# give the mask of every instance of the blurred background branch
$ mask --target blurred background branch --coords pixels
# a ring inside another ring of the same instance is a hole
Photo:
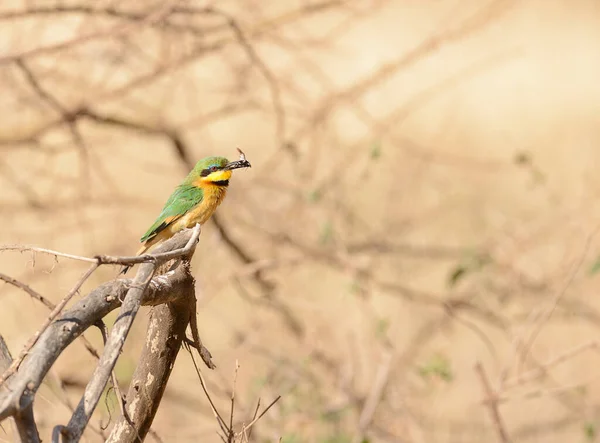
[[[237,145],[245,151],[254,168],[234,174],[227,199],[205,229],[193,263],[199,323],[220,365],[205,378],[217,411],[227,411],[231,401],[231,372],[238,360],[235,429],[253,420],[257,398],[281,398],[252,429],[250,441],[341,443],[356,441],[490,441],[499,435],[472,368],[481,362],[507,436],[516,441],[597,441],[599,419],[595,374],[597,351],[590,343],[600,327],[600,307],[594,297],[599,269],[597,229],[598,148],[600,13],[594,0],[543,2],[535,0],[402,1],[370,0],[281,2],[180,0],[167,2],[10,0],[0,5],[0,75],[3,118],[0,122],[0,243],[32,244],[80,255],[132,255],[140,237],[172,191],[198,159],[208,155],[236,156]],[[46,306],[34,300],[24,311],[21,291],[40,295],[54,306],[82,272],[83,265],[29,251],[16,255],[0,252],[0,330],[11,349],[18,350],[47,315]],[[189,362],[177,362],[152,428],[166,441],[212,440],[217,425]],[[97,362],[78,341],[67,349],[40,389],[44,396],[35,406],[42,436],[51,424],[70,416]],[[131,382],[150,315],[137,318],[114,373],[121,383]],[[91,442],[108,438],[100,428],[114,425],[118,399],[106,391],[85,435]],[[115,276],[101,267],[80,290],[86,291]],[[552,306],[543,322],[532,322],[532,312]],[[100,350],[102,340],[85,335],[89,343]],[[116,320],[110,314],[104,321],[110,329]]]

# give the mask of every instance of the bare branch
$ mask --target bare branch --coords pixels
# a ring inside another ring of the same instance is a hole
[[[0,279],[10,284],[23,290],[33,298],[41,302],[45,306],[52,311],[56,309],[56,305],[36,291],[28,285],[4,274],[0,273]],[[83,342],[85,347],[91,355],[97,359],[101,358],[100,357],[98,352],[92,344],[83,335],[80,337]],[[99,320],[96,324],[103,334],[103,338],[106,339],[106,326],[102,320]],[[2,371],[7,368],[3,368]],[[118,390],[118,387],[114,388]]]
[[[256,66],[267,81],[276,117],[276,138],[277,146],[283,146],[285,135],[285,111],[282,102],[278,83],[274,75],[263,60],[258,54],[255,48],[249,41],[238,22],[230,14],[215,8],[208,8],[208,11],[219,15],[225,18],[232,29],[236,38],[248,56],[251,62]]]
[[[39,435],[34,417],[32,405],[31,404],[17,414],[13,416],[19,437],[21,443],[38,443],[41,441]],[[8,348],[2,336],[0,334],[0,371],[3,371],[11,365],[12,359]]]
[[[104,7],[84,5],[62,5],[56,4],[51,7],[28,5],[26,9],[0,12],[0,21],[8,21],[36,16],[77,15],[82,15],[106,17],[134,22],[139,22],[147,18],[144,14],[135,12],[117,9],[112,6]],[[205,30],[195,26],[173,23],[165,19],[161,20],[159,24],[155,23],[148,23],[149,26],[155,25],[179,31],[189,31],[198,34]],[[178,8],[174,8],[172,12],[176,12]]]
[[[572,266],[565,282],[561,288],[554,295],[548,302],[530,314],[528,321],[531,325],[531,331],[528,337],[521,337],[516,343],[516,347],[515,351],[520,351],[519,362],[523,365],[536,339],[541,332],[543,326],[550,318],[554,312],[560,300],[567,291],[575,279],[587,256],[588,251],[594,238],[600,229],[600,226],[587,236],[587,237],[580,256]]]
[[[190,317],[189,322],[193,340],[188,342],[186,337],[186,341],[189,345],[197,350],[201,358],[205,364],[209,369],[215,369],[216,367],[212,360],[212,356],[208,350],[203,344],[201,340],[199,335],[196,314],[196,309],[197,301],[195,297],[191,301],[192,304]]]
[[[91,33],[58,43],[12,54],[5,55],[0,57],[0,64],[4,64],[23,59],[56,52],[61,50],[109,36],[124,35],[137,29],[146,24],[150,24],[160,20],[163,17],[168,14],[171,10],[180,0],[172,0],[162,4],[157,8],[146,15],[144,18],[137,22],[122,24],[113,27],[109,29]]]
[[[589,349],[592,349],[598,351],[600,347],[597,341],[592,341],[580,345],[566,351],[556,356],[548,361],[525,373],[520,373],[510,379],[505,380],[502,384],[502,389],[510,389],[541,377],[547,374],[549,369],[560,364]]]
[[[32,403],[35,394],[47,372],[65,348],[88,328],[120,305],[131,286],[132,281],[127,278],[109,282],[100,286],[79,301],[70,309],[64,312],[41,333],[39,338],[23,360],[18,372],[7,380],[0,392],[0,420],[15,414]],[[174,300],[181,296],[182,282],[180,273],[172,272],[166,275],[160,275],[151,280],[142,299],[143,305],[156,305]],[[182,253],[191,249],[186,249],[198,229],[183,231],[156,248],[156,252],[160,253],[165,251],[177,249]]]
[[[194,358],[193,354],[190,349],[189,353],[203,390],[209,402],[212,411],[214,416],[218,423],[221,430],[225,435],[229,435],[231,430],[228,427],[225,421],[217,409],[207,388],[202,374]]]
[[[485,402],[489,408],[496,431],[500,442],[503,443],[508,443],[511,441],[507,433],[501,416],[499,412],[498,400],[498,396],[493,390],[481,363],[479,362],[475,365],[475,369],[480,379],[485,395]]]
[[[185,331],[191,315],[195,314],[191,309],[195,304],[189,302],[195,298],[194,281],[189,271],[189,263],[177,268],[184,273],[182,291],[182,298],[175,302],[161,305],[153,308],[150,318],[145,343],[140,360],[133,375],[127,396],[126,416],[122,416],[116,423],[107,441],[112,443],[135,442],[144,439],[149,430],[161,400],[177,355],[185,335]]]
[[[389,351],[384,355],[383,360],[380,364],[375,377],[373,381],[372,386],[360,416],[358,426],[359,431],[358,434],[362,440],[371,422],[383,395],[391,372],[393,354]]]
[[[93,264],[82,276],[73,288],[51,312],[40,328],[30,339],[8,369],[0,376],[0,386],[16,371],[23,360],[28,353],[35,344],[40,336],[44,333],[71,299],[79,290],[84,283],[94,271],[98,268],[99,264]]]
[[[238,375],[239,365],[238,361],[236,359],[233,383],[231,394],[231,402],[229,422],[229,427],[230,433],[228,437],[231,442],[232,443],[234,438],[233,427],[233,423],[235,404],[235,395],[237,379]]]
[[[185,247],[180,250],[165,252],[163,250],[157,251],[163,257],[155,258],[155,263],[146,263],[141,266],[128,291],[121,307],[120,314],[115,322],[102,355],[91,379],[88,383],[81,400],[67,426],[61,433],[65,437],[65,441],[79,441],[92,414],[95,409],[123,347],[136,315],[142,303],[142,299],[147,287],[150,282],[158,264],[174,257],[187,255],[195,244],[200,232],[200,225],[196,225]]]
[[[40,98],[46,103],[67,121],[71,120],[68,110],[52,95],[42,87],[39,81],[30,69],[22,59],[17,59],[15,62],[23,73],[28,82]]]
[[[251,430],[252,426],[254,426],[258,420],[259,420],[267,413],[269,409],[273,406],[281,399],[281,395],[278,395],[261,413],[261,414],[254,418],[248,425],[244,426],[242,432],[240,432],[240,435],[246,432]]]
[[[135,256],[118,256],[100,255],[92,258],[88,257],[69,254],[49,249],[31,246],[11,245],[0,246],[0,251],[7,250],[15,250],[23,252],[27,251],[40,252],[59,257],[63,257],[79,261],[94,263],[98,265],[108,264],[131,265],[142,263],[155,262],[164,262],[170,259],[180,257],[189,253],[193,244],[197,241],[200,231],[200,227],[196,226],[193,230],[188,244],[179,249],[165,252],[155,252],[159,250],[157,249],[151,254],[146,254]]]
[[[124,419],[131,423],[130,419],[125,408],[125,398],[122,393],[119,386],[117,377],[114,369],[111,373],[111,383],[116,395],[119,407],[122,415]],[[100,324],[96,324],[99,328],[101,332],[102,337],[104,346],[106,346],[108,339],[109,333],[105,323],[101,321]],[[74,408],[71,408],[72,412],[74,412]],[[98,355],[98,361],[100,358]]]
[[[253,428],[251,427],[242,426],[242,434],[247,442],[248,441],[249,441],[251,437]],[[257,404],[253,414],[251,423],[253,423],[257,418],[261,403],[259,398],[257,402]]]
[[[97,259],[80,256],[61,252],[39,247],[23,245],[5,245],[0,247],[0,251],[16,251],[25,252],[29,251],[34,252],[39,252],[60,257],[68,258],[70,259],[92,263],[96,263],[99,261]]]
[[[5,274],[0,273],[0,279],[18,288],[23,290],[33,298],[39,301],[51,310],[55,309],[55,305],[50,301],[36,291],[26,284],[19,281]]]

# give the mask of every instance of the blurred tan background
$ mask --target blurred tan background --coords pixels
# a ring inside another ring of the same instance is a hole
[[[227,414],[235,364],[238,360],[236,423],[249,422],[259,397],[264,406],[279,394],[282,398],[255,427],[252,441],[313,442],[497,442],[500,435],[475,366],[479,361],[500,399],[499,412],[510,442],[598,442],[599,409],[596,340],[600,318],[594,262],[599,250],[600,74],[600,5],[596,0],[225,1],[72,1],[7,1],[0,5],[0,243],[34,245],[82,255],[130,255],[172,191],[198,159],[211,154],[236,158],[235,146],[243,149],[254,167],[236,172],[217,222],[206,224],[194,259],[200,332],[219,369],[204,373],[217,406]],[[218,441],[217,427],[187,354],[181,351],[153,428],[164,442]],[[93,369],[94,361],[78,340],[55,365],[35,405],[45,439],[54,425],[66,422]],[[32,253],[0,252],[0,271],[27,283],[55,302],[64,297],[84,269],[84,264]],[[43,306],[4,283],[0,287],[0,330],[15,355],[47,315]],[[143,310],[116,369],[125,387],[141,350],[148,311]],[[118,413],[110,395],[91,421],[96,431]],[[104,267],[85,286],[86,291],[118,274],[116,268]],[[89,330],[85,336],[101,348],[99,333]],[[86,441],[103,441],[99,432],[89,429]],[[10,429],[4,427],[0,441],[11,441]]]

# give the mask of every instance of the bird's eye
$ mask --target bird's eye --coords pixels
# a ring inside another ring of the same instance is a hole
[[[214,165],[210,167],[210,171],[213,172],[217,171],[218,170],[218,166]]]

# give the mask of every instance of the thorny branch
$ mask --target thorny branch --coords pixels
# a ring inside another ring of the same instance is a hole
[[[159,7],[145,15],[143,19],[137,22],[118,25],[106,30],[89,33],[71,40],[67,40],[56,44],[35,48],[28,51],[22,51],[18,53],[5,55],[0,57],[0,65],[37,56],[44,54],[48,54],[79,45],[95,40],[111,36],[124,35],[138,29],[146,24],[151,24],[160,21],[164,16],[169,14],[172,9],[180,0],[171,0],[159,5]]]
[[[202,374],[194,358],[194,356],[190,351],[190,355],[200,383],[211,408],[212,413],[218,424],[223,435],[220,435],[222,441],[226,443],[234,443],[237,438],[241,438],[243,443],[248,443],[252,428],[281,398],[280,394],[258,415],[260,407],[260,397],[258,400],[256,408],[251,422],[247,424],[242,424],[241,430],[236,433],[233,428],[233,419],[235,404],[235,386],[237,378],[237,372],[239,368],[238,363],[236,363],[233,387],[230,398],[231,403],[229,419],[229,425],[225,420],[222,415],[218,410],[212,398]]]
[[[111,331],[104,351],[93,375],[85,390],[82,398],[67,426],[61,432],[66,441],[78,442],[95,408],[106,385],[142,302],[145,291],[153,276],[157,266],[160,262],[158,258],[154,263],[146,263],[141,265],[122,303],[120,313]],[[169,252],[178,252],[178,256],[185,256],[190,253],[196,242],[200,233],[200,228],[198,224],[184,248],[178,251]],[[165,252],[165,245],[157,247],[157,252]],[[167,260],[163,256],[162,262]]]
[[[183,256],[189,253],[197,240],[200,232],[200,227],[197,225],[188,243],[181,250],[167,251],[163,252],[164,247],[157,248],[155,254],[145,254],[141,256],[123,257],[99,256],[93,259],[72,256],[69,258],[82,259],[85,261],[92,261],[93,263],[83,275],[72,289],[51,312],[46,320],[41,327],[32,337],[28,342],[19,355],[12,363],[10,367],[0,376],[0,385],[16,371],[25,356],[36,342],[39,337],[49,326],[60,313],[85,282],[98,267],[103,264],[120,264],[129,265],[137,263],[152,262],[151,266],[147,267],[147,274],[143,280],[137,281],[144,286],[147,284],[157,265],[172,258]],[[16,247],[7,247],[3,249],[16,249]],[[132,316],[135,316],[136,309]],[[51,253],[47,250],[43,251]]]
[[[198,60],[205,55],[237,43],[268,83],[270,96],[277,120],[278,146],[284,141],[286,117],[283,113],[282,96],[285,91],[258,54],[263,52],[254,47],[256,39],[269,34],[278,26],[294,22],[301,13],[313,13],[346,3],[339,1],[326,1],[318,3],[308,3],[295,11],[251,26],[211,7],[194,7],[182,2],[170,2],[161,16],[159,7],[156,17],[117,6],[58,5],[49,7],[31,5],[24,10],[0,12],[0,21],[54,14],[73,14],[120,19],[117,25],[107,31],[123,40],[130,38],[134,31],[148,26],[153,30],[175,30],[194,34],[198,39],[191,51],[167,63],[161,62],[148,72],[135,73],[113,91],[101,91],[87,103],[69,109],[30,73],[38,56],[50,54],[102,38],[104,31],[50,47],[38,48],[2,61],[11,61],[20,68],[40,101],[45,102],[57,113],[42,125],[37,125],[28,135],[0,141],[0,143],[18,145],[40,143],[44,135],[59,127],[71,130],[84,127],[85,123],[123,128],[166,140],[186,167],[192,168],[194,156],[185,143],[185,129],[173,122],[148,122],[106,111],[102,104],[129,94],[139,88],[152,85],[169,73]],[[408,113],[404,108],[394,112],[382,122],[376,120],[361,101],[379,84],[388,81],[396,72],[411,66],[433,53],[485,27],[514,1],[489,1],[476,13],[456,27],[444,27],[406,53],[375,70],[348,87],[336,91],[333,82],[328,86],[332,91],[315,111],[307,126],[300,129],[292,139],[298,145],[311,136],[312,127],[342,107],[349,109],[379,137],[389,137],[395,146],[402,147],[406,152],[421,151],[421,147],[406,142],[389,134]],[[456,317],[459,311],[466,311],[497,328],[506,329],[509,319],[476,298],[469,291],[446,298],[440,293],[417,290],[409,283],[380,281],[373,272],[361,270],[346,253],[359,255],[364,252],[391,257],[402,253],[417,256],[456,258],[464,254],[465,250],[411,250],[414,248],[395,247],[387,242],[380,245],[349,245],[343,254],[314,254],[322,250],[308,251],[297,245],[302,255],[296,262],[311,260],[324,263],[337,271],[352,274],[363,291],[376,290],[420,305],[442,308],[447,316]],[[236,239],[222,217],[216,216],[213,220],[225,243],[236,257],[244,263],[245,275],[254,279],[265,293],[271,293],[272,284],[262,277],[261,271],[273,265],[256,260],[259,253]],[[360,428],[376,428],[375,412],[384,384],[373,382],[368,402],[361,403]],[[576,348],[524,374],[506,381],[506,388],[546,375],[547,368],[581,352]],[[212,15],[217,10],[227,21],[211,27],[184,19],[191,14]],[[122,262],[126,258],[96,257],[80,257],[56,254],[96,265]],[[21,289],[43,302],[44,298],[28,286],[0,273],[0,279]],[[283,304],[280,312],[298,336],[302,336],[302,327]],[[328,188],[338,177],[342,164],[316,185],[318,190]],[[209,43],[199,39],[214,30],[232,33],[224,37],[220,34]],[[153,257],[130,257],[126,264],[144,263],[155,264]],[[37,199],[29,198],[30,207],[44,207]],[[153,312],[153,318],[169,319],[167,313]],[[184,338],[185,342],[202,352],[205,348]],[[436,323],[428,332],[429,336],[442,327]],[[135,400],[143,401],[145,397],[140,389]],[[280,264],[286,260],[277,257],[268,260]],[[222,107],[228,114],[235,105]],[[265,297],[260,303],[275,305]],[[118,293],[121,299],[127,291],[126,287]],[[156,277],[149,284],[148,292],[157,281]],[[389,375],[380,371],[381,381]],[[523,348],[530,350],[533,339]],[[480,367],[483,383],[486,375]],[[361,157],[348,155],[347,160]],[[126,423],[122,429],[131,431]],[[210,354],[204,354],[205,359],[210,360]],[[147,404],[141,410],[153,408]],[[574,306],[570,311],[582,310]],[[584,315],[594,315],[592,310]],[[78,144],[74,133],[72,139]],[[27,189],[21,191],[27,196]],[[37,342],[31,349],[37,349]]]
[[[136,429],[135,436],[145,435],[158,406],[175,357],[185,334],[185,329],[191,318],[195,304],[189,300],[195,300],[192,279],[187,265],[180,266],[166,274],[152,278],[157,266],[166,261],[178,257],[188,257],[192,254],[200,232],[198,224],[193,230],[186,230],[157,247],[152,260],[142,265],[133,281],[128,279],[116,280],[102,285],[78,302],[69,310],[61,312],[71,292],[53,311],[45,325],[36,334],[22,353],[20,366],[14,363],[4,372],[5,381],[0,392],[0,421],[10,416],[21,417],[31,408],[37,390],[48,371],[66,346],[91,326],[98,323],[110,311],[121,305],[121,313],[112,330],[96,370],[87,387],[80,403],[66,427],[59,426],[55,429],[54,436],[62,435],[64,441],[78,441],[84,430],[106,384],[140,305],[161,305],[172,303],[165,313],[171,312],[179,318],[176,323],[178,333],[170,328],[161,329],[159,333],[166,334],[163,341],[171,351],[171,361],[149,355],[145,370],[154,369],[160,359],[164,368],[157,378],[157,389],[152,397],[153,405],[143,411],[128,409],[129,414],[141,419],[135,424],[146,423],[141,427]],[[99,257],[76,286],[80,286],[88,275],[101,264],[122,264],[133,263],[126,257],[122,260],[116,257]],[[130,405],[132,393],[131,388],[127,400]],[[177,303],[183,303],[183,308],[176,308]],[[200,344],[194,343],[201,350],[205,348]],[[176,337],[172,344],[169,337]],[[204,356],[211,354],[205,351]]]

